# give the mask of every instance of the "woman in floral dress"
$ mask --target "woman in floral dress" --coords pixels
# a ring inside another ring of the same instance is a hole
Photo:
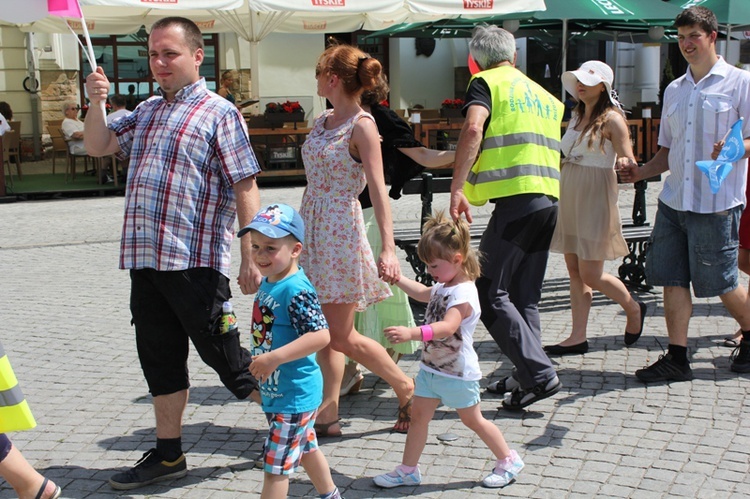
[[[316,289],[331,332],[331,344],[317,355],[324,378],[324,399],[319,411],[316,429],[319,437],[340,435],[339,413],[339,396],[346,355],[390,383],[399,398],[399,415],[394,431],[404,432],[408,430],[411,398],[414,388],[413,381],[401,371],[382,346],[373,340],[359,334],[354,327],[354,313],[389,297],[391,293],[386,283],[395,283],[400,277],[400,269],[393,240],[392,221],[384,179],[378,130],[372,117],[360,108],[360,93],[378,83],[382,68],[380,63],[356,48],[346,45],[332,45],[322,54],[316,67],[317,90],[319,95],[328,99],[334,106],[317,117],[302,149],[308,185],[303,198],[300,211],[306,226],[306,245],[301,257],[301,263]],[[368,185],[383,244],[376,263],[367,239],[361,207],[357,198],[364,185]]]

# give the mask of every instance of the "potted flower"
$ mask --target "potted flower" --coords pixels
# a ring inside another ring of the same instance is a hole
[[[446,99],[442,102],[441,109],[441,117],[451,119],[463,119],[462,109],[464,105],[464,100],[460,99]]]
[[[271,102],[266,105],[264,116],[266,120],[272,128],[281,127],[286,122],[292,122],[296,123],[305,121],[304,116],[304,111],[299,102],[286,100],[288,101],[282,103],[278,102]]]

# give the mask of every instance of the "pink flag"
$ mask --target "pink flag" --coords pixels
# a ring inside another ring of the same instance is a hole
[[[82,12],[78,0],[47,0],[49,14],[58,17],[67,17],[82,18]]]

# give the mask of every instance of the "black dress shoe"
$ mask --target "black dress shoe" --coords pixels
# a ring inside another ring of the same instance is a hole
[[[556,345],[549,345],[544,347],[544,351],[548,354],[555,355],[564,355],[583,354],[587,353],[589,348],[587,340],[583,342],[578,344],[568,346]]]
[[[630,333],[625,331],[624,337],[624,341],[625,345],[629,346],[637,342],[641,335],[643,330],[644,323],[648,308],[646,304],[642,302],[637,302],[640,308],[641,314],[641,318],[640,329],[638,333]]]

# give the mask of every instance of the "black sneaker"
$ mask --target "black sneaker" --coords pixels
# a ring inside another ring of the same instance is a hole
[[[672,360],[672,355],[668,353],[660,356],[658,360],[650,366],[636,371],[635,374],[638,379],[644,383],[668,381],[688,381],[693,379],[693,374],[688,361],[683,367]]]
[[[179,458],[172,462],[164,461],[161,456],[157,453],[155,447],[145,453],[134,467],[124,472],[115,474],[108,480],[111,487],[117,490],[130,490],[160,481],[181,478],[187,474],[186,457],[182,453]]]
[[[730,368],[733,372],[744,373],[750,372],[750,342],[742,340],[737,348],[735,348],[730,357],[732,362]]]

